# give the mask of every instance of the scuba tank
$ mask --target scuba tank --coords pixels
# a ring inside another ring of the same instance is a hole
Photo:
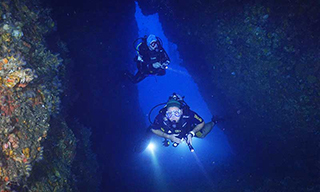
[[[136,51],[140,51],[138,49],[139,45],[143,43],[143,42],[147,42],[146,41],[147,36],[143,36],[145,37],[140,37],[136,39],[133,43],[133,47]],[[137,42],[140,40],[140,41],[138,44]]]

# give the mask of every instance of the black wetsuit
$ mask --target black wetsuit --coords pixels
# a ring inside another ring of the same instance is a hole
[[[199,124],[203,122],[203,120],[198,114],[193,111],[189,109],[185,109],[183,110],[183,114],[180,119],[176,124],[172,123],[169,119],[167,119],[165,115],[166,111],[166,107],[165,109],[160,110],[159,114],[158,114],[150,128],[153,129],[157,129],[167,134],[180,134],[176,137],[180,138],[184,138],[186,135],[188,133],[195,127]]]
[[[135,152],[141,152],[146,148],[150,141],[151,137],[153,134],[151,130],[151,129],[160,130],[165,133],[168,134],[179,134],[177,137],[181,139],[185,137],[187,133],[188,133],[192,130],[199,124],[203,122],[203,120],[198,114],[191,110],[187,107],[185,107],[183,111],[183,114],[180,119],[178,123],[176,123],[176,127],[170,120],[167,119],[165,115],[166,111],[166,108],[161,109],[159,113],[156,117],[153,124],[149,126],[143,138],[134,148]],[[216,122],[207,122],[201,130],[195,133],[195,137],[199,138],[203,138],[207,136],[208,134],[212,129]]]
[[[127,71],[125,75],[134,83],[137,83],[141,81],[150,75],[156,75],[161,76],[165,75],[167,69],[163,68],[159,67],[160,68],[154,68],[153,65],[154,63],[159,62],[160,64],[164,64],[168,65],[170,62],[170,60],[166,52],[160,44],[159,42],[158,47],[156,50],[151,51],[148,47],[145,40],[143,40],[143,42],[137,47],[138,53],[134,60],[138,63],[137,64],[138,71],[135,75],[131,74]],[[139,56],[143,60],[142,62],[139,58],[138,60]]]

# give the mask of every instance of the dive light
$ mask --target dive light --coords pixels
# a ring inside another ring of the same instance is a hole
[[[188,145],[190,152],[194,152],[194,149],[192,145],[190,144],[188,144]]]
[[[175,142],[171,145],[174,147],[176,147],[180,144]]]
[[[187,144],[189,148],[190,152],[194,152],[194,150],[193,146],[189,143],[187,143]],[[175,142],[171,145],[174,147],[176,147],[180,144]],[[187,138],[182,138],[182,142],[183,140],[187,141]]]

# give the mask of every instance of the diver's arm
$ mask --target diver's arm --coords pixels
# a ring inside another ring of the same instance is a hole
[[[195,135],[195,133],[196,133],[203,128],[204,128],[204,123],[205,125],[204,120],[202,123],[198,124],[195,128],[191,130],[187,136],[187,144],[191,144],[192,146],[192,137],[196,136]]]
[[[163,47],[162,50],[163,57],[162,58],[162,62],[169,62],[170,64],[170,59],[167,53]]]
[[[165,69],[170,63],[170,59],[165,50],[162,48],[163,53],[162,51],[162,53],[163,55],[161,63]]]
[[[181,143],[181,139],[176,137],[177,136],[180,134],[168,134],[164,132],[159,128],[161,128],[161,124],[163,117],[163,116],[160,112],[156,117],[154,123],[152,124],[150,128],[151,128],[152,133],[153,133],[158,136],[163,138],[168,139],[174,142]]]
[[[176,137],[177,136],[180,134],[167,134],[158,129],[151,129],[152,132],[158,136],[162,137],[166,139],[168,139],[172,141],[177,143],[181,143],[181,139]]]
[[[152,132],[158,136],[161,137],[168,139],[170,139],[170,135],[165,133],[158,129],[151,129]]]
[[[203,122],[197,125],[192,131],[194,133],[198,132],[199,131],[204,127],[205,123],[204,120]]]

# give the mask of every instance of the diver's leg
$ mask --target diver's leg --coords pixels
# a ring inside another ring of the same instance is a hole
[[[134,77],[132,82],[135,83],[139,83],[140,82],[148,76],[148,75],[144,73],[139,70],[135,76]]]
[[[223,120],[225,119],[220,117],[214,116],[213,116],[211,120],[211,122],[206,123],[202,129],[200,131],[196,132],[196,135],[194,135],[198,138],[202,138],[206,137],[208,133],[210,133],[213,127],[219,122],[225,121]]]
[[[130,72],[126,71],[124,74],[127,78],[128,79],[133,83],[135,83],[135,84],[140,82],[141,81],[148,76],[139,70],[135,75],[131,74]]]
[[[143,62],[138,61],[137,64],[138,72],[134,75],[129,72],[130,71],[125,71],[124,75],[133,83],[138,83],[147,77],[148,75],[144,72],[142,71],[145,71],[145,66]]]
[[[196,132],[196,135],[194,135],[198,138],[202,138],[206,137],[209,132],[210,132],[215,125],[217,123],[215,123],[211,121],[211,122],[206,123],[202,129],[200,131]]]

